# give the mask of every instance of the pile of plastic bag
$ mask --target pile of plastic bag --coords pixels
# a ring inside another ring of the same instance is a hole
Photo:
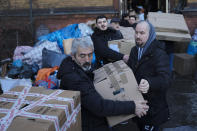
[[[38,40],[41,41],[47,40],[53,42],[57,42],[59,47],[63,53],[64,51],[62,41],[65,39],[74,38],[78,38],[86,36],[90,36],[93,32],[92,29],[85,24],[83,23],[79,23],[81,24],[72,24],[68,26],[56,31],[46,35],[42,36],[39,37]]]
[[[35,47],[25,46],[17,46],[14,52],[13,61],[9,68],[7,75],[9,77],[9,81],[15,80],[26,79],[37,80],[35,84],[33,85],[39,86],[43,86],[50,89],[55,89],[59,88],[59,82],[56,77],[56,73],[52,72],[53,73],[48,74],[47,78],[39,80],[39,81],[36,79],[39,74],[40,69],[41,70],[46,70],[44,69],[50,70],[54,68],[56,66],[60,66],[61,63],[63,59],[67,57],[67,54],[64,53],[63,40],[68,39],[70,39],[91,36],[93,32],[93,31],[88,25],[84,23],[79,23],[81,24],[72,24],[65,27],[59,30],[55,31],[51,33],[40,36],[39,32],[37,32],[39,37],[38,38],[38,42],[33,46]],[[95,60],[95,55],[94,58]]]

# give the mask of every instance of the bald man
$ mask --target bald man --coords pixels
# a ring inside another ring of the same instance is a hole
[[[144,99],[146,99],[150,108],[146,116],[141,117],[143,118],[138,118],[134,119],[137,123],[137,124],[140,129],[140,131],[158,131],[161,124],[165,122],[169,119],[169,111],[168,106],[166,100],[166,93],[167,89],[171,84],[170,75],[169,62],[168,57],[165,51],[165,47],[164,43],[162,43],[156,40],[156,36],[154,28],[151,23],[150,23],[146,21],[141,21],[136,24],[135,34],[136,46],[132,48],[128,62],[128,66],[132,69],[139,85],[139,90],[143,95]]]

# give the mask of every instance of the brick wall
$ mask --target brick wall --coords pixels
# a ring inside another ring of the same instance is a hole
[[[96,16],[92,15],[65,15],[63,16],[49,16],[37,17],[34,22],[35,23],[35,27],[36,29],[39,25],[44,24],[51,30],[49,31],[54,31],[62,28],[68,25],[69,24],[80,23],[84,22],[83,23],[89,20],[95,19],[93,18]]]
[[[55,8],[60,8],[77,7],[87,7],[104,6],[113,6],[113,0],[32,0],[32,5],[34,9],[38,9]],[[5,1],[0,1],[0,10],[5,9],[28,9],[30,7],[29,4],[29,0],[3,0]]]
[[[96,20],[94,19],[98,16],[96,15],[66,15],[62,16],[49,16],[37,17],[34,22],[35,26],[34,25],[35,29],[41,25],[41,24],[45,24],[50,30],[51,32],[62,28],[65,27],[70,24],[79,23],[85,23],[90,20]],[[106,14],[107,17],[111,18],[113,15],[108,14],[108,15]]]
[[[16,32],[18,32],[18,45],[28,45],[32,46],[36,43],[34,42],[35,38],[34,35],[31,34],[31,26],[30,22],[29,17],[3,17],[3,19],[0,19],[0,29],[0,60],[3,59],[8,58],[8,57],[12,58],[14,49],[16,48],[17,44]],[[77,23],[84,23],[88,21],[89,20],[96,20],[94,19],[98,16],[96,15],[63,15],[61,16],[46,16],[34,17],[33,26],[34,31],[42,24],[49,28],[50,32],[60,29],[67,26],[67,25]],[[110,18],[112,17],[112,14],[106,14],[107,17]]]
[[[50,30],[52,32],[56,30],[60,29],[70,24],[79,23],[85,23],[90,20],[96,20],[94,19],[98,16],[96,15],[61,15],[63,16],[59,15],[61,16],[44,16],[34,17],[33,26],[34,30],[35,29],[41,25],[41,24],[45,24]],[[29,29],[30,31],[30,22],[29,17],[3,17],[0,21],[0,26],[4,28],[5,29],[12,29],[27,30]],[[113,17],[113,14],[106,14],[106,16],[110,18]]]
[[[98,16],[96,15],[60,15],[58,16],[38,16],[33,18],[33,29],[35,30],[42,24],[46,25],[49,29],[51,33],[52,32],[56,30],[60,29],[67,26],[67,25],[77,23],[85,23],[90,20],[96,20],[94,19]],[[31,26],[29,17],[1,17],[0,23],[1,29],[10,30],[8,29],[25,30],[29,30],[30,32],[30,28]],[[109,18],[112,18],[113,16],[113,14],[107,14],[105,15]]]
[[[29,0],[0,0],[0,15],[1,13],[0,22],[0,59],[10,57],[13,55],[13,51],[17,45],[17,38],[19,42],[19,45],[31,45],[31,46],[35,44],[34,40],[34,36],[37,28],[42,24],[49,28],[50,32],[63,28],[70,24],[79,23],[84,23],[90,20],[95,20],[96,16],[104,11],[109,18],[111,18],[113,14],[110,14],[114,11],[118,11],[119,5],[119,0],[32,0],[33,9],[47,9],[45,10],[33,10],[33,24],[31,24],[29,14]],[[50,8],[61,9],[58,11],[56,13],[62,13],[61,10],[62,9],[68,9],[68,12],[63,10],[63,13],[70,13],[74,12],[78,15],[62,15],[49,14],[48,9],[52,9]],[[83,10],[81,14],[75,12],[77,10]],[[18,39],[16,36],[16,32],[18,32]],[[22,10],[24,9],[28,10],[28,11]],[[87,15],[89,13],[93,15]],[[45,14],[47,16],[41,16]],[[89,7],[85,9],[84,7]],[[86,10],[86,9],[88,9],[87,13]],[[84,12],[87,14],[83,14]],[[33,27],[33,31],[32,28],[30,28]]]

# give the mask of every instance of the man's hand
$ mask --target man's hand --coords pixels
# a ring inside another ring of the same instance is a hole
[[[129,55],[125,55],[123,56],[123,60],[126,64],[127,63],[129,59]]]
[[[144,94],[148,92],[149,88],[149,84],[147,80],[143,79],[142,78],[139,85],[139,89],[143,94],[144,92]]]
[[[148,111],[149,107],[146,103],[148,102],[146,101],[134,101],[134,102],[136,106],[135,110],[135,114],[140,118],[145,115],[146,115],[147,111]]]

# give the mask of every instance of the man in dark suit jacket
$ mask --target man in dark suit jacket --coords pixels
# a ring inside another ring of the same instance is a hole
[[[150,23],[146,21],[140,21],[136,26],[135,33],[136,31],[135,36],[136,46],[131,49],[130,56],[128,63],[128,65],[133,71],[137,81],[139,85],[139,89],[142,93],[145,100],[146,99],[150,108],[146,115],[139,119],[138,117],[136,120],[138,125],[140,129],[140,131],[159,131],[159,126],[163,123],[167,121],[169,117],[169,113],[168,106],[166,100],[166,92],[168,87],[170,87],[171,81],[170,76],[169,59],[165,51],[165,47],[164,43],[162,43],[156,40],[156,36],[154,28],[151,23]]]

